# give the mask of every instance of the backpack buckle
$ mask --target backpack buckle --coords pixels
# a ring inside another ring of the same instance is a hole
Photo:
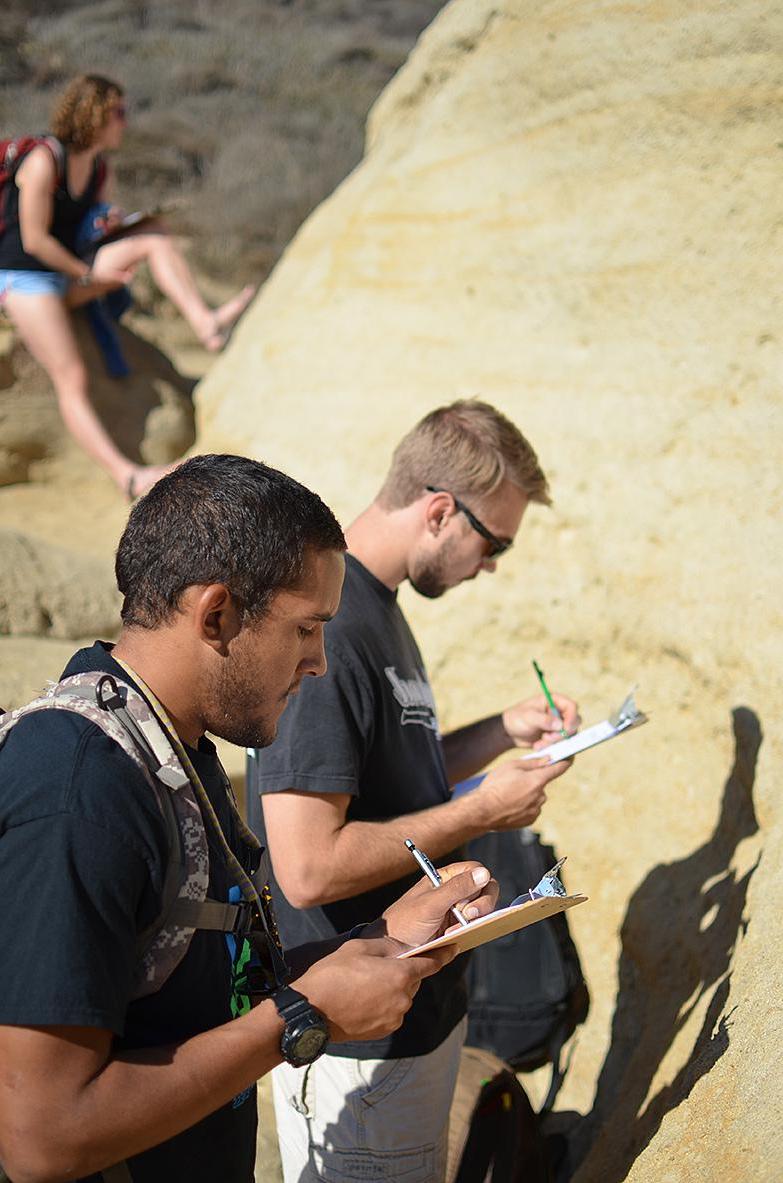
[[[105,710],[115,711],[125,706],[125,702],[121,695],[116,681],[112,676],[107,674],[97,683],[95,692],[98,705]],[[112,692],[112,696],[108,698],[104,696],[104,688],[108,685]]]
[[[245,899],[241,899],[237,904],[233,905],[236,910],[236,915],[233,927],[231,930],[232,934],[240,939],[246,937],[251,927],[253,919],[253,915],[254,903]]]

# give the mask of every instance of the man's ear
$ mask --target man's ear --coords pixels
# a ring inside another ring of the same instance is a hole
[[[202,641],[218,651],[224,651],[241,629],[243,613],[238,603],[224,584],[199,585],[188,590],[192,597],[189,607],[193,625]]]
[[[436,538],[447,524],[453,512],[453,503],[449,494],[444,492],[431,494],[425,509],[425,525],[428,532]]]

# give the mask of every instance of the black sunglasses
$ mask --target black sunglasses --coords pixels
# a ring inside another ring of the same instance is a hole
[[[500,556],[511,548],[512,540],[501,540],[484,525],[463,502],[447,490],[440,487],[426,485],[426,491],[434,493],[448,493],[452,498],[458,511],[464,514],[472,528],[490,544],[489,558],[494,558]]]

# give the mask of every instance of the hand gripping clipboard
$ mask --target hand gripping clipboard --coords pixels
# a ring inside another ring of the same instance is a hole
[[[525,754],[521,759],[526,760],[539,759],[548,757],[550,763],[555,763],[600,744],[647,722],[649,717],[638,709],[634,698],[636,687],[634,687],[626,697],[618,709],[603,721],[547,746]]]
[[[401,960],[430,950],[453,945],[460,952],[464,952],[495,939],[502,937],[582,903],[589,898],[583,894],[567,895],[557,873],[565,858],[563,858],[546,874],[536,886],[507,906],[470,922],[465,926],[455,926],[442,935],[420,946],[409,949],[398,955]]]

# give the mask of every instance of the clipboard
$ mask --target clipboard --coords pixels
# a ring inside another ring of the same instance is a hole
[[[445,934],[422,945],[408,950],[398,955],[398,959],[405,959],[435,949],[447,946],[456,946],[458,952],[464,952],[514,932],[587,901],[588,897],[582,894],[543,896],[507,906],[470,922],[465,926],[458,926],[449,930]]]
[[[172,198],[147,209],[133,211],[125,215],[116,226],[92,242],[93,247],[97,247],[121,238],[127,231],[137,228],[162,216],[182,209],[186,203],[183,198]]]
[[[606,719],[573,735],[519,757],[523,760],[540,759],[549,756],[549,764],[561,761],[644,724],[648,721],[648,716],[638,709],[635,702],[635,686],[625,698],[619,708]]]
[[[556,763],[578,753],[589,749],[628,731],[642,725],[648,721],[648,716],[639,710],[635,703],[635,686],[626,697],[620,707],[606,719],[573,735],[544,747],[517,757],[522,760],[538,760],[549,756],[549,763]],[[452,796],[455,798],[478,787],[487,773],[481,773],[455,784]]]

